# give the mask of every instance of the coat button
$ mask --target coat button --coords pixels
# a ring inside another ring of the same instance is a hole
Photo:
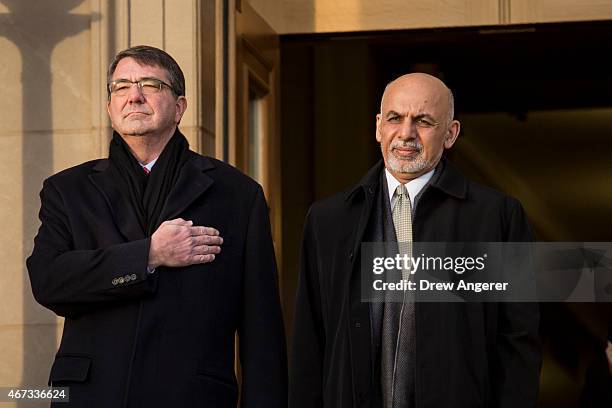
[[[112,280],[112,283],[115,287],[118,283],[118,280],[119,279],[115,278]]]
[[[132,280],[136,280],[137,279],[137,275],[136,274],[132,274],[131,277]]]
[[[124,278],[125,282],[129,282],[131,280],[131,276],[129,275],[125,275]]]
[[[118,278],[118,280],[119,284],[123,284],[125,281],[124,277],[122,277]]]

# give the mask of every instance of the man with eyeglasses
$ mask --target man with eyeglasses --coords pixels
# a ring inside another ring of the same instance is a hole
[[[61,172],[45,180],[41,194],[40,227],[32,254],[26,261],[36,301],[65,318],[63,337],[49,377],[52,385],[69,387],[70,402],[61,407],[236,407],[239,393],[243,405],[257,407],[281,407],[286,405],[286,364],[284,332],[277,285],[276,266],[266,203],[261,186],[229,165],[193,152],[177,127],[187,107],[184,75],[175,60],[164,51],[148,46],[136,46],[118,53],[108,70],[108,111],[114,130],[108,158],[91,161]],[[237,333],[241,378],[240,388],[235,376],[235,338]]]

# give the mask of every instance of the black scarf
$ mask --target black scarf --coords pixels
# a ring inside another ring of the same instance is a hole
[[[174,134],[168,142],[149,174],[145,174],[143,168],[132,154],[128,145],[118,133],[114,132],[109,151],[109,161],[118,186],[123,196],[128,197],[130,203],[134,209],[145,237],[150,236],[164,220],[159,219],[169,194],[177,181],[182,167],[189,158],[189,145],[187,140],[177,128]]]

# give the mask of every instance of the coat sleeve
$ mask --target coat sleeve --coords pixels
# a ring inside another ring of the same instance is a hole
[[[41,225],[35,238],[33,252],[26,262],[34,297],[40,304],[65,317],[77,317],[95,309],[109,302],[140,297],[155,290],[156,275],[147,273],[148,253],[151,239],[145,239],[92,250],[76,250],[68,215],[65,210],[61,195],[48,179],[43,185],[41,193],[41,207],[39,215]]]
[[[539,377],[541,362],[541,353],[537,337],[539,322],[539,308],[537,303],[505,302],[498,304],[497,334],[494,367],[492,375],[493,397],[496,402],[494,406],[502,408],[519,407],[536,407],[538,399]],[[508,218],[506,236],[506,242],[531,242],[535,240],[526,216],[519,202],[508,198],[507,208]]]
[[[300,258],[300,266],[298,288],[295,309],[293,335],[290,364],[289,402],[290,408],[319,408],[323,406],[323,363],[325,344],[325,339],[318,271],[318,260],[316,248],[316,240],[313,230],[312,208],[306,218]]]
[[[287,366],[285,334],[280,303],[276,265],[267,205],[262,189],[258,187],[251,209],[246,238],[245,259],[243,281],[243,295],[242,316],[238,333],[240,362],[242,375],[241,406],[246,407],[274,408],[287,406]]]

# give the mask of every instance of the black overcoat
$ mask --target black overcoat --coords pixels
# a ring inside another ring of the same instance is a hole
[[[160,267],[151,275],[147,271],[150,238],[144,238],[128,198],[121,195],[106,159],[91,161],[61,172],[45,180],[41,194],[40,226],[32,255],[26,260],[34,296],[39,303],[65,318],[62,340],[50,374],[50,381],[53,385],[70,387],[70,403],[56,405],[64,407],[236,407],[239,388],[234,374],[235,336],[238,332],[242,383],[241,401],[243,406],[268,408],[286,406],[286,353],[273,247],[267,207],[261,186],[225,163],[190,152],[190,156],[169,196],[162,214],[164,220],[181,217],[199,225],[217,228],[224,239],[221,252],[212,263],[179,268]]]
[[[290,366],[290,408],[324,408],[379,407],[380,383],[375,376],[371,307],[360,299],[360,247],[380,184],[383,165],[381,160],[354,188],[313,204],[306,219],[303,241]],[[537,304],[513,303],[416,303],[416,408],[536,407],[541,356],[536,338],[539,318]],[[421,195],[413,220],[413,240],[424,242],[469,242],[532,241],[532,233],[521,206],[517,200],[467,180],[443,158],[439,175]]]

